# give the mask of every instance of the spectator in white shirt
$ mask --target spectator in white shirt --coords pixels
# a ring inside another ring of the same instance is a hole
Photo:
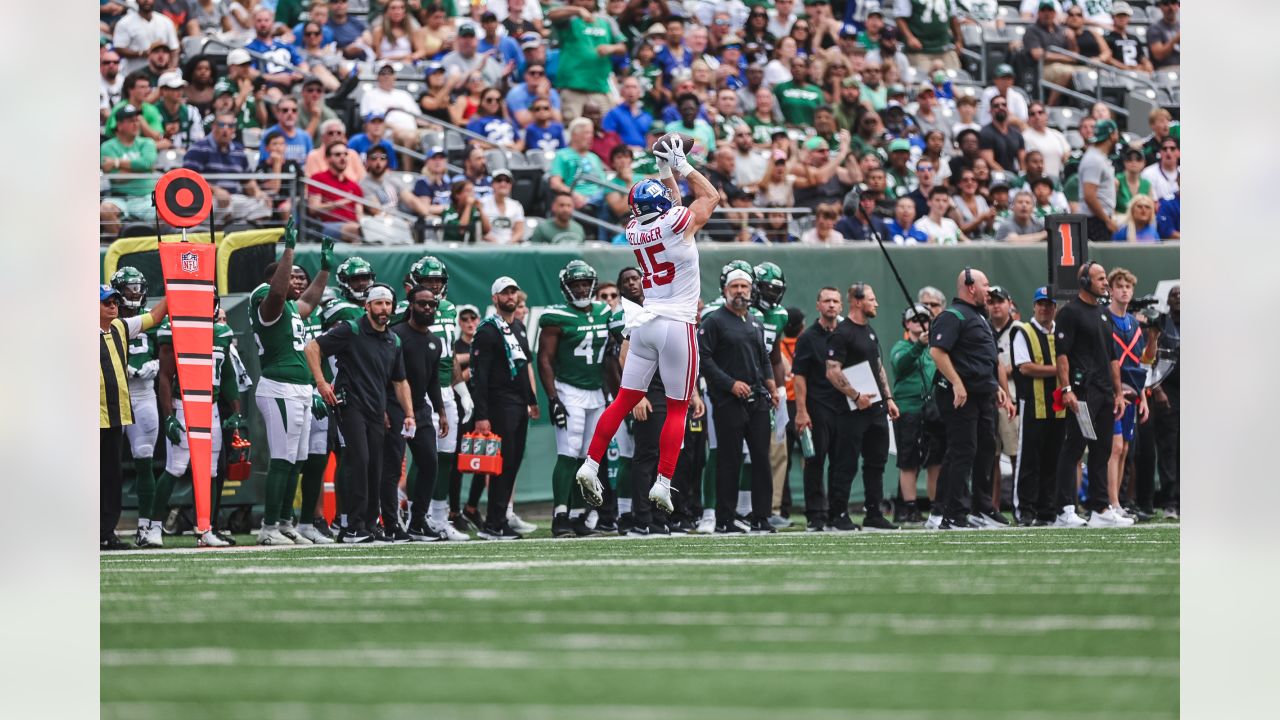
[[[525,213],[521,203],[510,197],[513,186],[513,177],[510,171],[502,167],[492,173],[492,194],[480,199],[481,213],[490,220],[490,232],[485,235],[485,241],[497,244],[514,244],[523,243],[525,232]]]
[[[360,103],[360,116],[366,116],[371,113],[383,114],[396,144],[412,148],[419,146],[416,115],[420,113],[417,104],[407,91],[395,87],[395,68],[390,62],[384,62],[379,67],[376,86],[365,90]],[[405,112],[391,112],[393,109]]]
[[[1142,178],[1146,179],[1151,185],[1152,190],[1157,199],[1163,199],[1178,193],[1180,185],[1180,150],[1179,141],[1170,135],[1161,142],[1159,160],[1142,171]]]
[[[116,52],[108,50],[100,54],[100,125],[105,125],[111,108],[121,101],[124,73],[120,73],[121,57]]]
[[[174,51],[171,55],[176,58],[179,47],[176,30],[172,21],[162,13],[154,12],[155,0],[137,0],[137,10],[129,13],[115,25],[112,41],[114,48],[125,61],[121,71],[125,75],[148,66],[148,49],[157,41],[163,42]]]
[[[1015,74],[1010,65],[1002,63],[996,67],[994,85],[984,89],[980,99],[979,122],[984,125],[991,122],[990,101],[998,96],[1007,100],[1009,115],[1009,123],[1020,130],[1025,126],[1028,119],[1029,111],[1027,101],[1021,92],[1012,89],[1014,84]]]
[[[732,141],[736,158],[733,181],[736,186],[755,193],[768,168],[768,154],[764,151],[755,148],[752,138],[753,129],[744,123],[734,126]]]
[[[1044,174],[1054,178],[1059,178],[1066,158],[1071,152],[1071,148],[1063,133],[1047,126],[1047,109],[1041,102],[1032,102],[1028,111],[1027,127],[1021,131],[1026,152],[1038,151],[1044,159]]]
[[[929,192],[928,201],[928,214],[915,221],[914,228],[924,232],[929,238],[928,242],[934,244],[954,244],[971,241],[964,234],[954,220],[946,216],[951,208],[951,198],[947,189],[942,187],[935,187]]]

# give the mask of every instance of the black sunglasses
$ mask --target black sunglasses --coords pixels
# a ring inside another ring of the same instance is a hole
[[[415,300],[412,304],[417,307],[438,307],[439,303],[435,300]]]

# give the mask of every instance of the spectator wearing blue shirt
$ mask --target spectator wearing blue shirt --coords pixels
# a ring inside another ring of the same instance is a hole
[[[641,101],[642,91],[638,78],[628,77],[623,79],[620,89],[623,103],[615,107],[604,116],[602,126],[604,130],[616,132],[627,146],[645,148],[645,136],[653,122],[653,116],[645,110]]]
[[[389,169],[398,170],[397,154],[392,143],[385,136],[386,131],[385,114],[378,112],[371,112],[364,117],[364,131],[353,136],[348,143],[348,147],[359,154],[362,161],[367,160],[367,155],[370,149],[375,146],[384,148],[387,152]]]
[[[1180,239],[1180,191],[1159,201],[1159,207],[1157,213],[1157,234],[1162,239]]]
[[[193,143],[184,156],[184,167],[202,174],[248,174],[250,170],[244,146],[234,140],[237,127],[235,115],[228,113],[219,113],[215,118],[211,134]],[[271,215],[271,198],[259,188],[255,180],[249,179],[241,181],[224,179],[212,182],[215,207],[219,221],[261,219]]]
[[[506,149],[522,151],[523,147],[519,130],[506,119],[502,103],[502,93],[495,88],[487,88],[481,94],[479,107],[465,127],[468,131],[485,137],[491,145]]]
[[[539,98],[548,100],[552,109],[550,119],[559,122],[561,118],[561,99],[557,90],[552,87],[544,66],[538,63],[530,63],[523,73],[524,82],[513,86],[506,96],[507,111],[519,126],[525,127],[535,120],[529,108],[532,103]]]
[[[325,27],[332,32],[333,40],[338,48],[347,59],[360,59],[366,57],[366,47],[359,41],[366,30],[365,24],[360,20],[349,15],[348,8],[348,0],[330,0],[329,19]]]
[[[1147,195],[1137,195],[1130,200],[1127,222],[1116,230],[1112,237],[1113,241],[1122,242],[1159,242],[1160,236],[1157,231],[1156,214],[1156,202]]]
[[[658,52],[655,59],[663,69],[664,78],[669,84],[674,74],[680,70],[689,70],[695,58],[693,51],[684,46],[684,24],[682,19],[674,18],[665,23],[666,33],[666,43]]]
[[[921,229],[914,227],[916,208],[914,200],[906,195],[898,199],[895,205],[894,217],[885,224],[889,236],[895,244],[903,245],[927,243],[929,239],[927,234]]]
[[[889,235],[889,231],[884,222],[876,213],[876,206],[882,195],[880,191],[861,186],[861,192],[858,198],[858,211],[853,214],[845,214],[836,225],[835,229],[848,240],[869,241],[874,239],[874,235],[878,235],[883,239]],[[870,217],[870,223],[865,219]]]
[[[329,17],[329,6],[322,2],[313,2],[308,11],[308,22],[298,22],[292,29],[292,33],[295,39],[295,45],[301,49],[303,42],[305,25],[309,22],[314,22],[320,26],[321,34],[321,44],[325,46],[335,42],[333,29],[327,25]]]
[[[402,197],[402,201],[412,212],[420,217],[441,216],[450,206],[450,193],[452,184],[463,177],[451,175],[448,171],[446,150],[439,146],[434,146],[428,151],[423,174],[415,183],[412,189],[412,197]]]
[[[285,158],[295,162],[300,166],[304,164],[308,155],[314,148],[311,136],[303,130],[298,127],[298,101],[291,96],[285,96],[277,103],[275,111],[279,123],[265,130],[259,153],[266,154],[265,140],[272,131],[278,132],[286,141]]]
[[[310,70],[302,57],[294,47],[275,40],[272,36],[274,25],[274,13],[260,6],[254,13],[253,21],[256,37],[244,48],[265,57],[261,59],[254,59],[251,66],[260,72],[268,87],[280,91],[289,91],[294,83],[301,81]]]
[[[523,60],[523,54],[519,42],[507,35],[499,35],[501,27],[495,14],[491,11],[487,11],[481,14],[481,25],[484,35],[478,41],[478,52],[483,53],[496,50],[499,57],[504,64],[510,64],[511,69],[517,69]]]
[[[747,63],[742,53],[742,40],[737,36],[732,34],[727,36],[721,49],[720,63],[736,70],[725,78],[725,87],[736,91],[746,86],[745,73]]]
[[[530,108],[534,120],[524,128],[525,150],[537,149],[550,154],[566,146],[563,126],[560,122],[552,121],[553,109],[548,99],[540,98],[534,100]]]

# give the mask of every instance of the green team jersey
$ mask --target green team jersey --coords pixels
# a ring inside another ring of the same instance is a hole
[[[761,310],[755,307],[750,308],[752,315],[761,321],[764,328],[764,336],[767,355],[771,353],[778,339],[783,336],[783,330],[789,319],[787,311],[783,307],[776,306],[768,310]]]
[[[335,325],[343,322],[358,321],[361,316],[365,315],[365,311],[358,306],[344,299],[337,297],[321,304],[312,314],[319,326],[317,335],[328,330]],[[327,382],[333,382],[336,374],[337,358],[331,356],[322,366],[322,372]]]
[[[153,328],[139,334],[128,341],[127,350],[127,362],[130,369],[137,370],[148,361],[158,358],[157,341],[157,329]],[[169,320],[166,315],[165,322]]]
[[[907,25],[913,35],[920,41],[922,48],[917,52],[934,54],[943,52],[946,47],[953,44],[950,27],[950,19],[955,13],[954,0],[911,0],[911,14],[906,20]]]
[[[264,282],[252,292],[249,306],[250,322],[258,352],[262,377],[281,383],[304,385],[310,385],[313,381],[303,354],[306,342],[306,331],[305,320],[300,314],[296,300],[286,299],[279,317],[271,324],[264,324],[259,315],[260,305],[270,292],[270,286]]]
[[[775,124],[771,121],[762,120],[754,114],[745,117],[746,124],[753,129],[752,141],[759,145],[769,145],[772,141],[772,135],[776,132],[785,131],[785,127],[781,125]]]
[[[812,126],[815,110],[825,103],[823,92],[819,86],[808,83],[800,83],[793,80],[780,83],[774,87],[774,93],[780,111],[786,123],[801,126]]]
[[[238,398],[239,394],[235,371],[231,358],[231,349],[234,342],[234,332],[229,325],[222,323],[215,323],[213,330],[213,383],[212,387],[214,401]],[[172,345],[172,330],[167,316],[156,330],[156,346]],[[173,383],[173,399],[181,401],[181,391],[177,379]]]
[[[593,301],[589,307],[582,311],[564,304],[558,304],[547,307],[539,318],[539,328],[558,327],[561,331],[561,337],[552,361],[556,379],[578,388],[596,390],[603,388],[603,360],[610,333],[620,331],[622,323],[622,312],[611,309],[609,305],[600,301]]]
[[[435,315],[435,322],[427,327],[433,334],[442,339],[441,357],[439,363],[439,378],[442,391],[453,386],[453,348],[460,335],[457,323],[457,313],[456,306],[450,301],[441,297]]]

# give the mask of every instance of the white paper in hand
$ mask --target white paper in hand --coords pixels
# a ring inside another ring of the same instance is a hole
[[[1094,430],[1089,409],[1085,401],[1078,401],[1078,410],[1076,414],[1076,418],[1083,437],[1089,440],[1096,440],[1097,436]]]
[[[841,370],[855,391],[862,395],[866,395],[873,403],[880,399],[879,388],[869,362],[864,361],[845,368]],[[845,397],[851,410],[858,410],[857,405],[852,399]]]

